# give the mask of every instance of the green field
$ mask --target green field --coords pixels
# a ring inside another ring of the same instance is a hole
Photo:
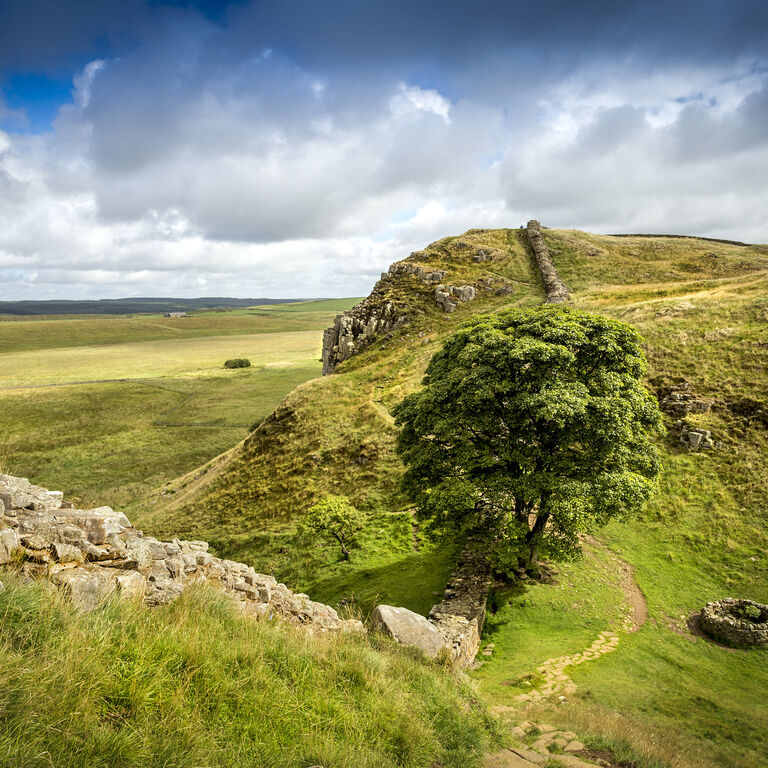
[[[165,318],[160,314],[123,316],[103,315],[54,315],[34,317],[0,316],[0,353],[53,349],[83,346],[197,338],[213,336],[265,334],[319,329],[326,326],[336,314],[354,305],[359,299],[331,299],[326,300],[280,305],[264,305],[251,308],[200,311],[183,318]]]
[[[231,310],[175,319],[140,316],[125,318],[82,316],[0,321],[0,401],[0,468],[44,484],[52,484],[84,503],[105,503],[130,510],[133,503],[151,504],[150,492],[237,444],[297,385],[318,375],[322,332],[339,310],[354,303],[353,299],[318,302],[290,305],[286,312],[272,311],[266,318],[246,310]],[[251,368],[228,370],[221,366],[230,357],[249,357]]]

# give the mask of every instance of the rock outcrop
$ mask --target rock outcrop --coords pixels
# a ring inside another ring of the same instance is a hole
[[[499,295],[512,293],[512,286],[500,276],[487,276],[479,280],[477,285],[453,285],[443,282],[448,274],[446,270],[426,267],[414,262],[430,260],[434,258],[451,259],[444,248],[438,253],[427,250],[412,253],[408,260],[394,263],[382,274],[368,297],[351,309],[337,316],[333,325],[324,331],[322,358],[324,376],[333,372],[338,364],[356,354],[378,338],[391,333],[407,322],[414,311],[408,299],[413,297],[413,283],[402,285],[403,278],[416,280],[424,287],[431,289],[435,303],[446,312],[453,312],[462,303],[476,299],[478,289]],[[479,246],[463,241],[455,241],[451,244],[452,252],[478,263],[504,257],[503,251]]]
[[[527,233],[533,251],[536,264],[542,279],[546,296],[546,303],[561,303],[569,300],[570,294],[568,287],[560,277],[554,265],[548,248],[540,230],[540,223],[534,219],[527,223]]]
[[[126,516],[107,507],[79,511],[63,500],[62,493],[35,486],[26,479],[0,474],[0,566],[15,569],[27,577],[45,579],[70,596],[74,603],[88,611],[110,596],[139,601],[149,606],[158,606],[172,602],[191,584],[204,581],[212,584],[232,599],[241,610],[256,617],[281,618],[315,632],[364,632],[362,622],[341,619],[333,608],[313,601],[303,594],[294,593],[270,575],[259,574],[248,565],[212,556],[205,541],[160,541],[133,528]]]
[[[680,422],[681,430],[679,442],[691,451],[699,451],[710,450],[714,448],[715,444],[711,436],[711,432],[702,428],[690,427]]]
[[[684,416],[691,413],[707,413],[712,409],[713,401],[696,397],[693,393],[683,390],[681,391],[673,391],[662,400],[660,404],[662,410],[674,416]]]
[[[393,301],[389,296],[390,279],[385,272],[368,297],[351,309],[337,316],[333,325],[324,331],[322,352],[323,376],[332,373],[337,365],[360,351],[381,336],[392,332],[405,323],[408,318],[408,308]]]

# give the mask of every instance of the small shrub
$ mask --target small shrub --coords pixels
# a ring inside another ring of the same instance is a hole
[[[224,363],[224,367],[230,369],[251,367],[251,363],[249,359],[243,358],[233,358],[225,361]]]

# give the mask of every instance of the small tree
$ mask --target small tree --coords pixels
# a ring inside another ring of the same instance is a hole
[[[428,364],[423,389],[409,396],[393,410],[400,431],[397,448],[406,465],[403,485],[433,529],[484,536],[496,568],[508,571],[517,565],[536,575],[540,550],[559,560],[579,554],[579,534],[639,510],[650,496],[661,464],[650,438],[663,429],[657,401],[640,384],[645,365],[638,332],[624,323],[553,305],[533,310],[512,310],[470,320],[446,341]]]
[[[309,533],[322,535],[336,539],[341,547],[342,554],[345,560],[350,560],[350,553],[347,547],[353,541],[356,534],[363,527],[365,518],[364,514],[356,509],[345,496],[329,495],[313,505],[300,524],[300,533]]]

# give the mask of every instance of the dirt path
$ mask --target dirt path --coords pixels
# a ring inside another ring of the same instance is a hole
[[[515,701],[526,703],[537,702],[555,696],[563,698],[574,693],[578,688],[565,671],[570,667],[594,660],[617,649],[620,639],[619,633],[606,630],[600,633],[591,646],[579,653],[548,659],[536,670],[543,680],[535,690],[516,696]],[[608,550],[606,546],[592,537],[587,537],[586,541],[592,546],[610,554],[611,559],[617,562],[623,591],[628,611],[623,623],[622,629],[624,633],[635,633],[648,619],[648,609],[646,600],[636,580],[633,566],[619,558]]]

